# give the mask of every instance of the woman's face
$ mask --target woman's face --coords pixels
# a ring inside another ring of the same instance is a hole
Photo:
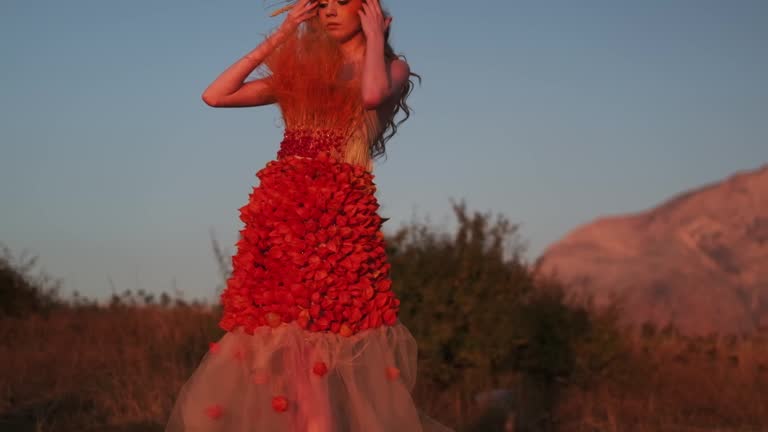
[[[358,12],[361,8],[363,0],[318,0],[318,12],[319,20],[324,30],[332,37],[342,42],[348,40],[362,30]]]

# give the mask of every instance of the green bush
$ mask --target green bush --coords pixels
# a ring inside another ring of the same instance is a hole
[[[566,288],[556,280],[540,276],[521,258],[525,248],[518,234],[518,227],[499,214],[493,221],[491,215],[479,213],[468,214],[465,203],[452,204],[459,225],[453,235],[435,231],[429,224],[416,222],[401,228],[387,240],[394,287],[402,302],[400,317],[419,341],[419,378],[436,387],[436,393],[452,392],[467,406],[480,391],[511,387],[519,397],[513,402],[521,411],[518,422],[536,430],[545,430],[539,421],[554,410],[560,388],[571,382],[581,382],[610,363],[623,349],[615,325],[615,316],[605,315],[596,321],[586,306],[579,306],[566,302]]]

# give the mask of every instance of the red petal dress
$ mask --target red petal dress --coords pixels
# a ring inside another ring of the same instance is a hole
[[[260,181],[239,213],[244,226],[240,233],[236,253],[232,258],[233,272],[221,297],[224,312],[218,324],[228,333],[212,343],[200,364],[181,388],[166,427],[166,432],[305,432],[396,432],[451,431],[419,411],[410,395],[416,379],[417,347],[414,337],[398,319],[399,301],[393,292],[370,160],[370,144],[380,131],[375,115],[362,109],[358,79],[330,80],[345,74],[339,49],[308,25],[271,55],[267,62],[286,129],[276,158],[256,173]]]

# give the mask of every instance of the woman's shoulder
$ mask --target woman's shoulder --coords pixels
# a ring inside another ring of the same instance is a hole
[[[398,73],[396,74],[408,76],[410,72],[410,67],[406,60],[399,57],[394,57],[389,63],[390,70],[393,74]]]

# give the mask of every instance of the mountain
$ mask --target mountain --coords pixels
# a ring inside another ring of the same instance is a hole
[[[574,230],[546,249],[534,265],[545,274],[554,274],[568,284],[572,294],[587,294],[593,296],[597,307],[604,305],[613,298],[623,300],[625,309],[622,315],[627,323],[638,324],[649,321],[660,327],[672,323],[684,334],[692,335],[748,333],[762,327],[768,327],[768,163],[755,170],[738,172],[721,181],[681,193],[653,208],[639,213],[599,218]]]

